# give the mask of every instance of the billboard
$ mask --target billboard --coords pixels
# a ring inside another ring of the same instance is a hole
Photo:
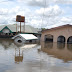
[[[16,21],[19,22],[25,22],[25,17],[20,15],[17,15],[16,17]]]

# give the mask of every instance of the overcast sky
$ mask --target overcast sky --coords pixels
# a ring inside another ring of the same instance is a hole
[[[17,22],[15,22],[16,20],[16,15],[21,15],[25,16],[26,22],[26,24],[33,26],[37,28],[41,28],[42,27],[46,28],[50,28],[62,25],[68,24],[72,24],[72,0],[0,0],[0,24],[13,24]]]

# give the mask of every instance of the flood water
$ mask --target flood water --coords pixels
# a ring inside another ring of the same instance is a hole
[[[42,42],[41,44],[25,44],[20,46],[16,44],[11,40],[7,39],[0,39],[0,72],[72,72],[72,44],[68,44],[54,43],[46,43]]]

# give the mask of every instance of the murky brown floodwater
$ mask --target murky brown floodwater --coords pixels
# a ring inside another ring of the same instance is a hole
[[[0,72],[72,72],[72,44],[67,44],[69,45],[65,44],[49,43],[43,43],[42,41],[41,45],[37,44],[27,44],[20,46],[19,46],[15,44],[14,43],[14,42],[8,39],[0,39]]]

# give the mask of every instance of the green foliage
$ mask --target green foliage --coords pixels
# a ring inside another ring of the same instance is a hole
[[[45,28],[41,28],[42,31],[46,29]]]

